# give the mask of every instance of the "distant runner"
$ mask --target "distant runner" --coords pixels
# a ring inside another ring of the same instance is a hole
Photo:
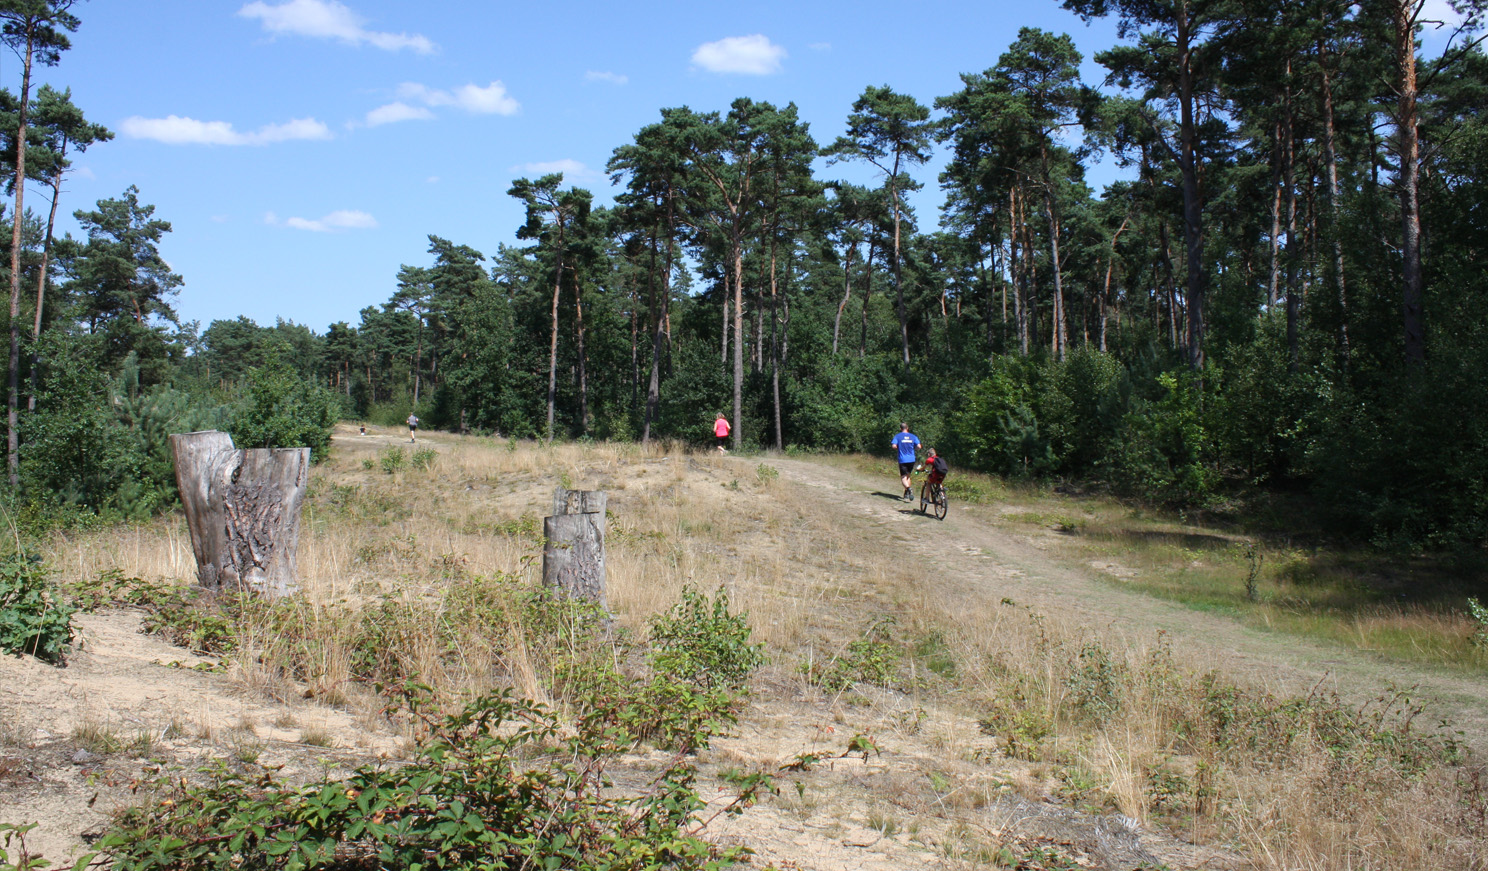
[[[713,430],[717,440],[717,448],[720,454],[724,454],[728,453],[726,444],[731,432],[731,427],[728,421],[724,415],[720,412],[713,426]]]
[[[410,431],[410,442],[416,442],[416,433],[419,423],[419,418],[415,415],[411,413],[408,417],[406,422]]]
[[[909,432],[909,423],[901,423],[901,430],[891,441],[891,447],[896,448],[902,485],[904,488],[903,499],[909,502],[912,498],[911,474],[914,470],[918,451],[921,443],[917,436]]]

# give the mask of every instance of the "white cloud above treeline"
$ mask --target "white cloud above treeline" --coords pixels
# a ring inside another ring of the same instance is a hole
[[[328,126],[313,118],[296,119],[280,124],[269,124],[250,132],[238,132],[229,121],[202,121],[187,117],[171,115],[164,118],[147,118],[136,116],[124,119],[118,127],[127,137],[152,140],[173,145],[197,144],[237,146],[256,146],[295,140],[323,140],[333,138]]]
[[[396,33],[368,30],[365,26],[366,20],[337,0],[291,0],[276,5],[256,0],[241,7],[237,15],[259,20],[264,30],[274,35],[287,34],[326,39],[334,39],[354,46],[367,45],[390,51],[408,49],[421,54],[431,54],[438,48],[430,39],[418,34]]]
[[[788,54],[784,48],[773,43],[761,33],[747,36],[728,37],[714,42],[704,43],[695,50],[691,59],[694,65],[710,72],[756,75],[768,75],[781,71],[781,63]]]
[[[540,176],[556,173],[562,173],[566,181],[571,182],[581,180],[596,180],[603,177],[580,161],[570,159],[561,159],[552,161],[528,163],[512,167],[511,171],[524,173],[529,176]]]
[[[264,217],[264,223],[271,225],[283,225],[291,228],[315,232],[338,232],[351,229],[374,229],[378,227],[378,223],[372,215],[366,212],[355,210],[336,210],[319,219],[312,220],[299,217],[291,217],[281,222],[274,212],[267,212]]]
[[[586,72],[585,77],[585,81],[599,81],[611,83],[617,85],[624,85],[628,83],[628,77],[622,74],[618,74],[610,71],[597,71],[591,70]]]

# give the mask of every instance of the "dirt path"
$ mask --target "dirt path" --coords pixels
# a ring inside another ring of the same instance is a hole
[[[818,491],[824,504],[840,506],[843,529],[865,539],[891,542],[953,595],[1010,599],[1046,612],[1063,613],[1138,638],[1164,629],[1177,641],[1271,688],[1305,692],[1315,686],[1332,689],[1355,703],[1374,699],[1389,687],[1420,687],[1412,696],[1431,704],[1423,721],[1449,720],[1480,753],[1488,750],[1488,680],[1378,659],[1357,651],[1247,627],[1234,620],[1119,588],[1090,566],[1056,555],[1052,531],[1011,532],[996,525],[998,506],[953,504],[944,522],[921,516],[915,504],[899,501],[897,482],[889,475],[869,477],[847,469],[782,457],[770,460],[786,481]]]

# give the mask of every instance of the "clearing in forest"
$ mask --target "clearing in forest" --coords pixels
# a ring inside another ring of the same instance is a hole
[[[408,446],[405,433],[338,428],[330,460],[315,470],[302,532],[300,601],[272,611],[175,602],[160,591],[190,586],[191,554],[180,519],[58,536],[44,554],[59,580],[95,600],[67,669],[10,657],[0,662],[0,822],[40,822],[26,843],[60,865],[108,826],[112,813],[152,797],[145,785],[162,773],[188,776],[207,761],[300,783],[339,778],[369,759],[402,765],[418,739],[367,679],[416,675],[447,701],[502,686],[572,714],[573,688],[529,612],[497,605],[537,582],[541,519],[556,485],[609,493],[609,596],[618,636],[643,641],[686,590],[724,591],[766,653],[735,727],[694,754],[698,796],[720,808],[741,776],[770,772],[777,788],[738,817],[720,817],[703,834],[718,844],[750,847],[754,868],[1483,868],[1488,796],[1469,749],[1485,744],[1481,677],[1383,662],[1354,651],[1245,627],[1229,617],[1156,600],[1122,586],[1130,570],[1117,548],[1094,559],[1054,525],[1023,521],[1050,511],[1051,496],[1005,490],[976,505],[954,500],[946,521],[927,518],[896,498],[892,466],[870,475],[859,463],[788,457],[737,457],[626,445],[542,445],[430,434]],[[622,759],[614,778],[622,790],[669,764],[657,740]],[[1431,727],[1446,714],[1466,735],[1437,735]],[[1087,509],[1066,499],[1058,509],[1072,517]]]

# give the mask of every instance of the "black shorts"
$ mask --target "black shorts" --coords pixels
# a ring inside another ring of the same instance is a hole
[[[910,462],[899,462],[899,469],[901,477],[910,475],[913,471],[916,463],[912,461]]]

